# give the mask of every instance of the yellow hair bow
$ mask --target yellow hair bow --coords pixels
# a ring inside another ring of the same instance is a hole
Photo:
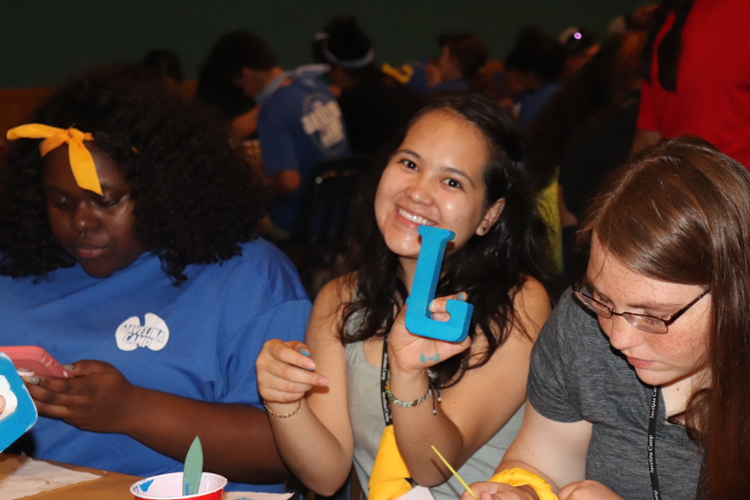
[[[80,188],[94,192],[100,195],[103,194],[92,155],[83,142],[87,140],[94,141],[92,133],[86,133],[74,128],[65,129],[34,123],[19,126],[9,130],[7,134],[7,140],[13,140],[21,138],[38,139],[45,139],[40,145],[40,154],[44,156],[64,143],[69,144],[69,159],[72,171],[77,184]]]

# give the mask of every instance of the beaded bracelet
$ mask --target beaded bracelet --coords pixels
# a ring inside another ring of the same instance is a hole
[[[410,408],[415,407],[422,403],[429,398],[432,394],[432,388],[429,386],[427,392],[421,397],[415,400],[404,402],[397,399],[393,394],[390,389],[390,379],[387,379],[386,385],[385,392],[390,402],[400,407],[406,408]]]
[[[390,389],[390,371],[386,380],[385,389],[386,396],[390,402],[398,406],[406,408],[416,407],[418,405],[422,403],[431,396],[433,396],[433,415],[437,415],[437,403],[441,403],[442,399],[440,395],[440,391],[434,384],[432,377],[428,375],[429,385],[427,392],[421,397],[416,400],[405,402],[398,400],[393,394]]]
[[[504,470],[496,474],[489,479],[490,482],[495,482],[507,484],[514,487],[521,486],[529,486],[536,494],[539,500],[558,500],[557,495],[553,492],[550,484],[543,478],[539,475],[525,469],[516,467]]]
[[[272,411],[264,400],[263,404],[266,409],[268,414],[276,418],[281,419],[286,419],[292,417],[296,415],[300,412],[301,408],[301,398],[298,402],[298,407],[293,411],[289,413],[285,414],[278,414]]]

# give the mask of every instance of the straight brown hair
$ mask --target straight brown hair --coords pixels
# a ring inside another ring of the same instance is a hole
[[[708,339],[709,387],[693,394],[684,415],[689,435],[704,448],[706,469],[705,498],[719,500],[746,498],[750,485],[750,359],[750,315],[747,310],[750,303],[750,173],[740,164],[701,139],[688,137],[664,141],[636,156],[612,174],[592,205],[578,237],[581,244],[589,243],[594,232],[608,250],[631,269],[650,278],[673,283],[700,285],[710,289],[712,298],[712,318]]]

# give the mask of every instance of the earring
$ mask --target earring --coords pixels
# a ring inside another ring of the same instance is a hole
[[[487,228],[483,226],[481,228],[481,232],[482,234],[486,234],[487,230]]]

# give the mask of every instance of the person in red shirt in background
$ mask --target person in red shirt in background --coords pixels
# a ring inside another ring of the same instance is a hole
[[[637,151],[655,143],[663,137],[669,138],[681,135],[697,135],[712,143],[723,152],[750,168],[750,48],[747,42],[747,35],[750,31],[750,2],[742,0],[664,0],[657,11],[655,26],[644,54],[644,68],[646,77],[643,83],[637,131],[632,150]]]

